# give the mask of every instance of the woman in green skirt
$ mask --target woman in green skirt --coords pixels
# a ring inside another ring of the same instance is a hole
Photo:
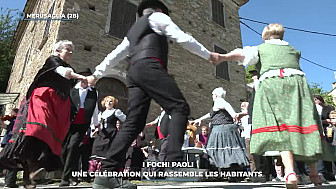
[[[321,158],[323,152],[321,134],[321,128],[318,115],[305,75],[300,68],[299,61],[301,55],[300,51],[296,50],[285,41],[283,41],[284,29],[282,25],[278,24],[269,24],[263,29],[262,37],[264,43],[258,46],[245,47],[242,49],[237,49],[227,54],[220,55],[219,60],[226,61],[234,60],[242,62],[244,66],[255,64],[260,73],[260,83],[256,92],[253,110],[252,124],[251,149],[251,154],[263,155],[266,151],[279,151],[285,167],[286,184],[287,188],[297,188],[297,177],[294,171],[294,160],[306,161],[310,169],[310,179],[316,185],[320,185],[318,174],[316,168],[316,161]]]

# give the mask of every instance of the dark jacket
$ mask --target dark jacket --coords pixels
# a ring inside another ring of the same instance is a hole
[[[93,87],[91,92],[91,90],[88,90],[87,95],[84,102],[84,110],[86,123],[89,124],[91,123],[91,119],[95,109],[97,101],[98,98],[96,89],[94,88]],[[73,88],[70,91],[71,110],[70,113],[70,120],[71,122],[74,121],[75,117],[79,111],[80,105],[79,89]]]
[[[69,97],[70,89],[76,84],[75,80],[70,80],[63,77],[54,71],[58,66],[68,67],[71,68],[71,66],[62,60],[60,57],[56,56],[50,56],[46,61],[42,68],[40,69],[35,77],[33,82],[30,86],[27,93],[26,98],[27,99],[29,99],[34,89],[41,87],[49,87],[55,90],[58,95],[65,98]]]

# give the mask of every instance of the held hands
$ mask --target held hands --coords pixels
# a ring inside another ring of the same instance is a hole
[[[224,61],[236,61],[240,62],[244,61],[245,57],[241,49],[236,49],[226,54],[221,54],[213,52],[210,53],[210,56],[209,61],[214,65],[216,65]]]
[[[211,52],[210,55],[209,61],[214,65],[220,64],[219,63],[219,53]]]
[[[242,113],[236,113],[235,117],[233,118],[235,122],[239,122],[243,116],[247,115],[247,114],[240,112]]]
[[[88,85],[88,81],[86,76],[81,75],[77,78],[86,86]]]
[[[213,52],[211,52],[210,55],[209,61],[214,65],[218,65],[220,63],[224,61],[227,61],[226,55],[225,54],[221,54]]]
[[[240,121],[239,114],[236,114],[233,118],[233,122],[236,123],[238,123]]]

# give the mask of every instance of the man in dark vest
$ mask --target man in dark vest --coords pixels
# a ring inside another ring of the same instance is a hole
[[[62,176],[62,181],[59,186],[65,186],[76,185],[78,182],[77,178],[72,178],[71,173],[74,171],[79,171],[80,144],[83,140],[85,134],[90,126],[92,131],[99,124],[98,119],[97,93],[96,89],[89,86],[85,83],[80,81],[72,88],[70,92],[71,106],[71,110],[70,114],[71,124],[70,129],[64,141],[62,149],[63,153],[62,153],[64,165],[64,168]],[[87,76],[92,74],[91,69],[87,69],[79,74]]]
[[[112,142],[111,146],[106,155],[106,159],[102,161],[102,171],[118,171],[121,165],[121,159],[134,139],[145,127],[147,115],[149,110],[151,99],[153,99],[171,115],[171,121],[169,127],[168,155],[167,161],[171,162],[182,161],[183,155],[181,150],[187,123],[187,119],[190,112],[189,106],[174,80],[167,72],[168,54],[168,39],[178,43],[191,52],[215,64],[218,63],[219,54],[210,52],[201,44],[191,36],[181,31],[168,15],[168,9],[160,0],[142,0],[138,7],[138,11],[139,18],[133,25],[124,39],[97,67],[93,75],[88,77],[88,82],[93,83],[106,75],[113,73],[112,68],[128,55],[129,66],[127,75],[128,91],[128,116],[122,128],[118,133]],[[96,177],[94,184],[94,188],[104,188],[125,187],[135,188],[129,182],[123,181],[117,178]]]
[[[169,137],[168,130],[171,117],[171,116],[167,114],[165,110],[162,108],[161,107],[161,112],[159,116],[153,121],[151,122],[146,124],[146,128],[152,126],[156,126],[155,135],[156,138],[160,139],[161,143],[160,151],[158,157],[159,161],[163,162],[167,161],[168,147],[168,139]]]

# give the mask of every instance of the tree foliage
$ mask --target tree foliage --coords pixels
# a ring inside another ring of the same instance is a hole
[[[246,69],[246,83],[250,83],[253,82],[252,77],[252,76],[249,71],[257,69],[256,68],[256,66],[254,65],[249,65]]]
[[[0,84],[1,82],[0,88],[0,92],[5,92],[7,87],[8,82],[11,70],[15,55],[15,52],[12,46],[12,42],[18,22],[18,14],[17,10],[7,9],[0,8],[0,65]]]
[[[309,83],[310,89],[313,95],[318,95],[322,96],[324,100],[326,105],[331,105],[335,107],[335,105],[333,101],[333,98],[330,94],[329,96],[329,92],[323,90],[321,85],[318,83],[311,83],[310,85]]]

